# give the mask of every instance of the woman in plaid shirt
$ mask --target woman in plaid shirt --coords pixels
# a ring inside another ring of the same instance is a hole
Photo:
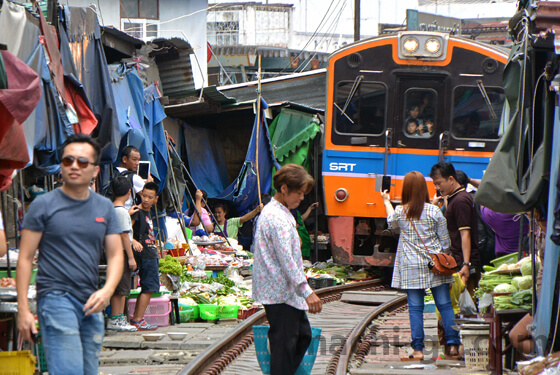
[[[392,284],[393,288],[404,289],[407,294],[412,341],[411,345],[414,351],[409,357],[402,358],[402,360],[423,360],[424,336],[423,321],[424,299],[425,289],[430,288],[437,307],[441,314],[445,332],[445,337],[452,356],[457,356],[460,342],[458,331],[452,329],[454,316],[449,291],[449,286],[454,280],[452,276],[442,276],[434,275],[427,266],[431,260],[429,253],[441,253],[447,250],[450,244],[446,220],[439,208],[431,204],[425,179],[421,173],[413,171],[406,174],[403,181],[402,204],[393,209],[388,192],[384,191],[382,195],[387,215],[387,221],[390,228],[400,228],[400,236],[396,256]]]

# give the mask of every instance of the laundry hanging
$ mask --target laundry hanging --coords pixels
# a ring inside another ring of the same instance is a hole
[[[120,137],[114,97],[111,89],[108,69],[105,55],[101,40],[101,31],[96,12],[92,8],[71,7],[65,6],[60,14],[60,26],[59,31],[61,60],[65,74],[73,74],[78,81],[82,83],[93,112],[99,123],[91,133],[102,147],[101,163],[113,163],[116,159],[120,142]]]
[[[26,166],[29,160],[24,130],[22,124],[33,111],[41,97],[40,78],[35,72],[22,61],[7,51],[0,51],[6,79],[0,91],[0,190],[6,190],[11,184],[11,175],[14,169],[20,169]]]
[[[513,47],[504,71],[504,86],[506,94],[507,104],[513,113],[504,134],[495,151],[485,172],[475,198],[475,202],[497,212],[511,214],[521,213],[532,209],[546,200],[548,183],[549,161],[546,156],[550,154],[552,126],[551,115],[545,117],[544,126],[540,129],[535,129],[540,124],[534,124],[532,117],[532,95],[534,84],[531,79],[532,63],[528,56],[530,52],[529,39]],[[555,96],[550,93],[541,85],[540,90],[534,93],[539,96],[537,103],[545,102],[543,110],[550,108]]]

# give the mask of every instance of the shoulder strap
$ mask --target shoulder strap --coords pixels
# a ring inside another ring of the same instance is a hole
[[[415,225],[413,221],[409,218],[408,219],[409,221],[413,227],[416,233],[420,239],[422,243],[423,244],[425,249],[429,252],[427,247],[424,242],[422,238],[417,230]]]

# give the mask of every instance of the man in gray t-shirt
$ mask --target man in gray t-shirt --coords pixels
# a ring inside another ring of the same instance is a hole
[[[34,315],[30,312],[27,294],[31,273],[34,254],[39,249],[37,284],[38,297],[37,310],[49,372],[55,374],[98,374],[99,357],[104,331],[103,309],[107,306],[120,279],[123,267],[123,247],[119,236],[121,229],[112,204],[109,200],[91,191],[89,185],[99,172],[98,162],[101,148],[86,134],[77,134],[69,137],[61,148],[61,172],[64,185],[60,188],[36,198],[29,208],[24,219],[20,250],[16,276],[16,285],[18,297],[18,330],[23,339],[30,341],[37,332]],[[103,248],[106,254],[107,262],[106,281],[104,287],[98,290],[98,264]]]

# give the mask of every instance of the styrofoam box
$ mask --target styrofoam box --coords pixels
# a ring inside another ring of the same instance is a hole
[[[169,314],[171,310],[171,303],[166,295],[165,296],[157,297],[151,298],[148,306],[144,315],[146,322],[152,325],[159,326],[169,326]],[[136,303],[136,299],[134,298],[128,300],[128,309],[130,318],[134,317],[133,316]]]

